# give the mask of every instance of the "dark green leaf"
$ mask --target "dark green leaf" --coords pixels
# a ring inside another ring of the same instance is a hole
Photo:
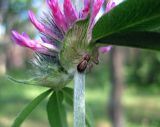
[[[126,46],[142,48],[147,49],[160,50],[160,33],[150,32],[132,32],[128,33],[122,33],[114,34],[104,38],[98,40],[98,43],[116,45],[122,46]]]
[[[114,43],[115,45],[119,45],[132,46],[133,44],[132,45],[133,42],[128,39],[127,38],[127,42],[125,39],[120,41],[113,42],[109,42],[108,40],[115,41],[112,39],[115,35],[116,36],[118,40],[119,36],[121,39],[124,35],[125,37],[127,36],[123,33],[130,33],[128,34],[133,38],[139,38],[137,42],[141,44],[135,45],[134,44],[135,47],[144,48],[145,44],[148,43],[148,44],[147,48],[152,49],[152,43],[151,42],[144,42],[148,39],[142,38],[140,38],[140,34],[138,34],[130,35],[133,33],[142,32],[159,32],[160,30],[160,1],[158,0],[126,0],[126,1],[122,3],[116,7],[107,14],[100,18],[96,24],[93,29],[92,37],[93,39],[92,41],[97,43],[99,42],[107,44],[111,44]],[[147,36],[152,36],[148,38],[152,38],[153,34],[147,34]],[[122,36],[117,34],[119,34],[122,33],[124,34]],[[158,33],[155,35],[157,38]],[[156,40],[157,43],[160,40]],[[160,45],[156,44],[154,45],[158,46]],[[153,49],[157,49],[158,48],[153,48]],[[125,44],[121,44],[124,43],[125,40]],[[159,36],[158,38],[155,39],[159,39]]]
[[[51,127],[67,127],[66,113],[65,110],[63,103],[62,105],[63,99],[63,93],[61,91],[57,91],[53,93],[50,98],[47,105],[47,109],[48,119],[50,123]]]
[[[68,105],[69,104],[73,109],[73,90],[74,89],[70,88],[67,87],[63,89],[64,97]],[[87,108],[86,119],[86,123],[87,127],[93,127],[91,116],[91,112],[89,112],[89,108]]]
[[[52,90],[48,90],[44,92],[34,99],[30,104],[26,106],[22,112],[18,115],[13,124],[12,127],[19,127],[22,123],[27,117],[36,107],[39,103],[43,100],[50,94]]]
[[[67,104],[68,104],[73,107],[73,89],[71,88],[65,87],[63,90],[65,101],[66,99]]]

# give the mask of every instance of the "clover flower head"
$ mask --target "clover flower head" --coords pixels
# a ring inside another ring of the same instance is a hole
[[[96,18],[105,0],[84,0],[83,8],[79,11],[75,8],[71,0],[64,0],[63,5],[63,9],[60,8],[60,3],[56,0],[47,0],[47,4],[49,8],[50,12],[44,13],[44,17],[42,17],[42,20],[38,20],[34,14],[30,9],[28,12],[29,18],[31,22],[38,30],[41,34],[39,40],[34,40],[30,38],[27,34],[23,32],[22,35],[14,30],[12,32],[12,38],[18,45],[32,49],[36,54],[33,60],[33,64],[35,65],[36,70],[36,74],[35,78],[30,81],[34,84],[42,84],[49,87],[56,88],[60,88],[65,86],[67,82],[71,80],[75,71],[76,67],[82,72],[86,69],[90,68],[94,63],[98,63],[98,52],[97,48],[92,49],[88,48],[92,38],[92,29],[96,22]],[[111,10],[115,6],[115,2],[112,0],[107,3],[105,13]],[[99,48],[100,52],[104,53],[109,51],[111,47],[103,47]]]

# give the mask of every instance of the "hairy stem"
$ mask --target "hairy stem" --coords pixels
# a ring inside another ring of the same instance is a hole
[[[74,127],[85,127],[85,74],[83,73],[76,72],[74,78]]]

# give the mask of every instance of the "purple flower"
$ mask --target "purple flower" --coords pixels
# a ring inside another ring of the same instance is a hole
[[[91,3],[90,0],[84,0],[84,5],[83,9],[79,12],[75,9],[71,1],[72,0],[64,0],[63,9],[63,13],[61,10],[59,6],[58,0],[47,0],[47,3],[52,13],[52,17],[50,17],[52,21],[52,24],[58,29],[65,35],[69,29],[73,27],[74,23],[79,20],[86,19],[91,10],[91,14],[89,27],[91,30],[95,23],[95,18],[97,15],[101,7],[104,2],[104,0],[93,0],[92,7],[93,8],[90,7]],[[43,46],[43,39],[41,40],[32,40],[27,36],[29,35],[19,34],[18,32],[14,31],[12,31],[12,37],[15,42],[19,45],[30,48],[35,51],[38,52],[46,54],[48,51],[49,55],[50,50],[55,50],[57,53],[57,49],[55,45],[48,43],[47,45],[46,42]],[[38,21],[32,11],[31,10],[28,12],[29,18],[32,23],[40,32],[48,35],[52,37],[54,38],[52,39],[63,41],[63,39],[59,37],[59,35],[53,30],[51,29],[56,29],[54,28],[50,27],[47,23],[47,25],[43,22],[42,21]],[[106,12],[110,11],[114,6],[115,8],[115,2],[112,0],[106,4]],[[48,42],[49,42],[47,39],[45,40]]]
[[[110,0],[106,6],[106,12],[108,12],[117,5],[116,4],[114,1],[114,0]]]
[[[31,40],[27,34],[23,32],[24,33],[20,34],[13,30],[12,33],[12,37],[15,42],[19,45],[22,46],[27,47],[35,51],[40,53],[49,54],[49,50],[52,51],[58,52],[59,51],[57,47],[56,49],[56,46],[53,45],[48,43],[49,44],[45,43],[44,43],[39,40]]]
[[[113,46],[107,46],[105,47],[101,47],[99,48],[99,52],[104,53],[106,53],[110,51],[112,47]]]
[[[85,54],[90,54],[91,58],[87,61],[90,63],[94,62],[97,57],[96,53],[91,53],[95,51],[89,51],[88,46],[92,37],[92,29],[96,22],[96,17],[100,11],[101,8],[105,0],[93,0],[91,3],[91,0],[84,0],[84,4],[83,8],[78,12],[70,0],[64,0],[63,7],[63,11],[60,7],[58,0],[47,0],[48,7],[50,8],[50,13],[44,13],[44,17],[42,17],[42,20],[38,20],[31,10],[28,11],[29,18],[33,25],[38,29],[41,34],[40,40],[33,40],[25,33],[21,34],[13,30],[12,33],[12,38],[18,45],[29,48],[39,54],[36,56],[36,60],[34,60],[34,64],[38,66],[42,70],[46,70],[46,76],[56,71],[65,74],[71,74],[73,68],[75,68],[82,59]],[[106,4],[106,13],[112,9],[117,4],[112,0]],[[103,53],[110,51],[111,46],[106,47],[102,47],[98,50]],[[42,64],[46,63],[50,65],[42,68]],[[63,76],[63,80],[68,79]],[[58,79],[57,84],[60,82]]]

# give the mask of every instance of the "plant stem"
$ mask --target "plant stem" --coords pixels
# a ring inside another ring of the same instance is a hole
[[[85,74],[83,73],[76,72],[74,76],[74,127],[85,127]]]

